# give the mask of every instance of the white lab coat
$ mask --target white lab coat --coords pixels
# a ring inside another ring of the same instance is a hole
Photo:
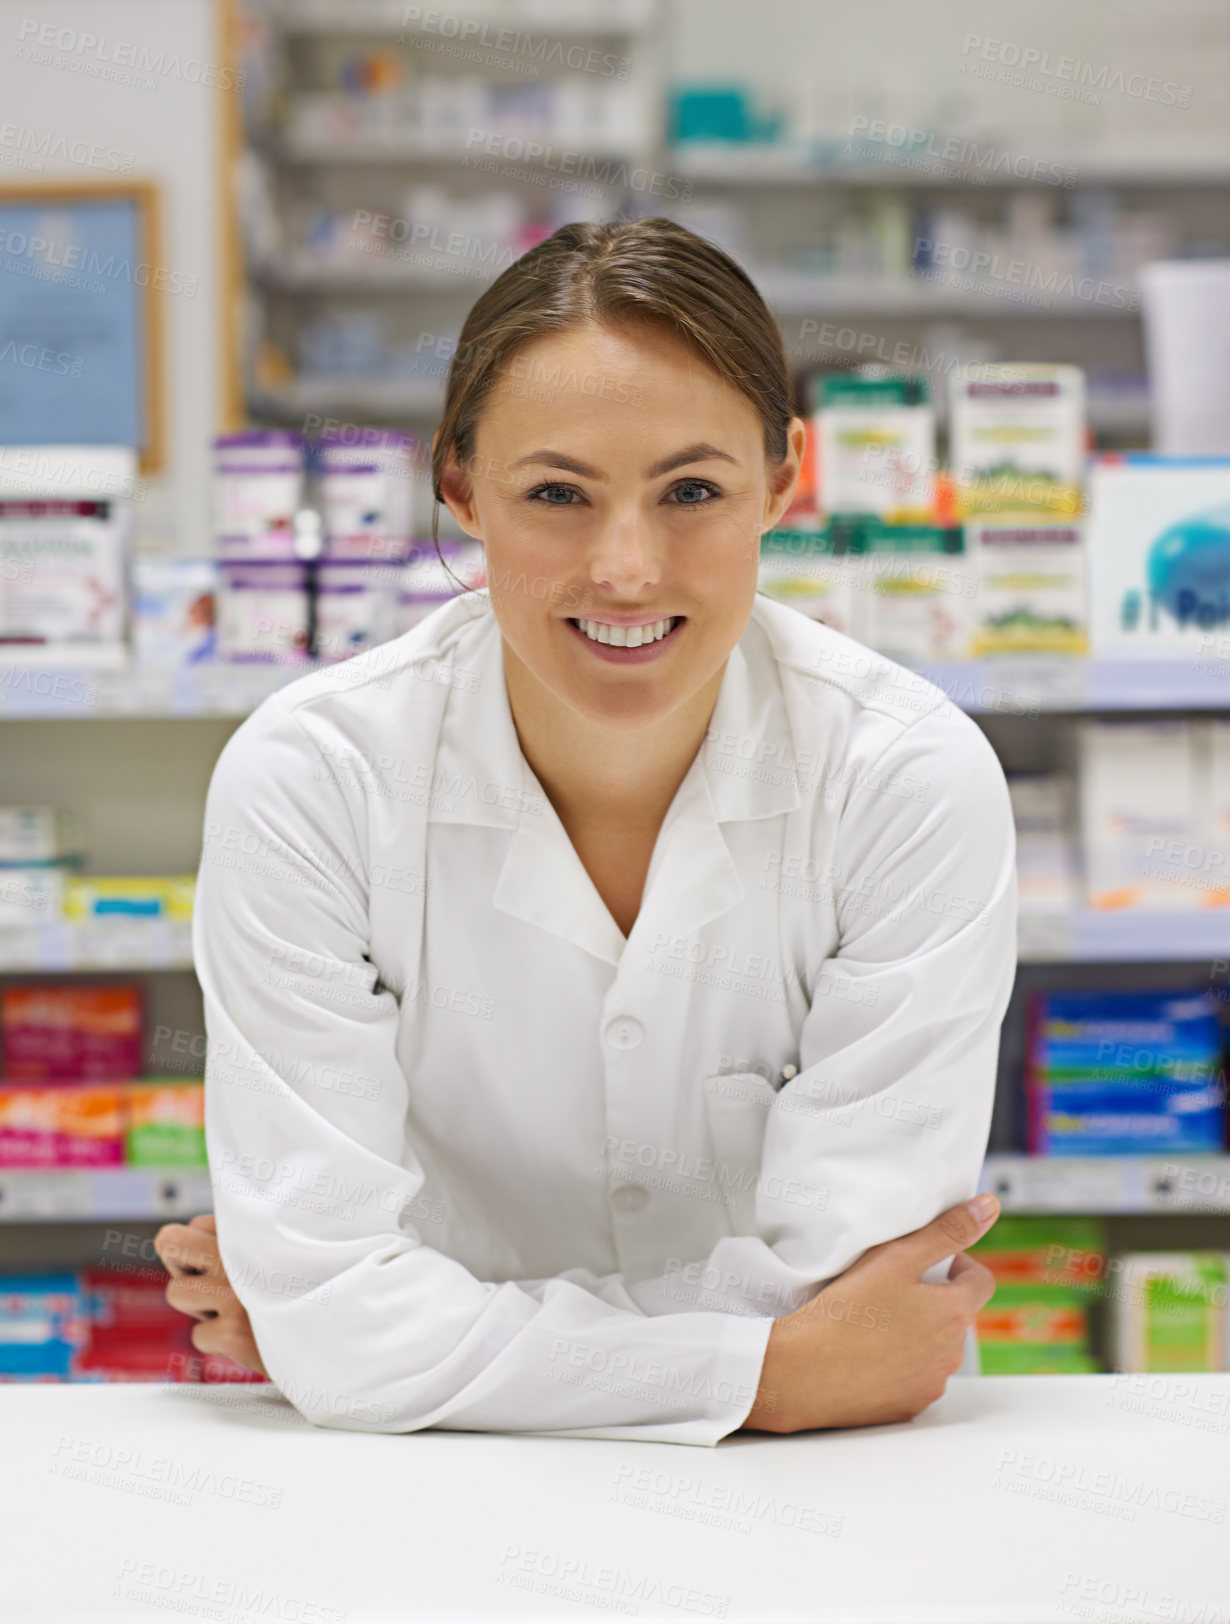
[[[206,1125],[221,1254],[274,1383],[314,1423],[393,1433],[430,1426],[714,1444],[742,1423],[753,1401],[772,1319],[801,1304],[874,1244],[910,1231],[976,1191],[989,1128],[998,1038],[1015,966],[1014,835],[1004,776],[981,730],[929,683],[763,595],[726,667],[706,741],[680,785],[657,838],[638,918],[625,942],[520,750],[504,685],[500,636],[487,593],[461,594],[393,643],[293,682],[261,704],[224,747],[210,784],[193,935],[208,1031]]]

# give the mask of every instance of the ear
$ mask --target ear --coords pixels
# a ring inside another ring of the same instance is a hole
[[[460,466],[456,458],[455,448],[450,447],[448,458],[441,477],[441,491],[446,506],[461,529],[474,539],[483,540],[478,518],[471,476]],[[437,429],[432,441],[432,447],[434,452],[439,432]]]
[[[806,426],[802,418],[793,417],[788,425],[786,453],[781,463],[772,468],[762,521],[762,532],[774,528],[793,500],[800,476],[806,443]]]

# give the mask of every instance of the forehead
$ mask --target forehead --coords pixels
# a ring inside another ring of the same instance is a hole
[[[642,323],[607,326],[589,321],[556,333],[537,335],[509,353],[481,408],[477,428],[501,438],[537,437],[546,432],[643,434],[700,431],[756,435],[760,419],[751,401],[716,371],[696,348],[671,328]]]

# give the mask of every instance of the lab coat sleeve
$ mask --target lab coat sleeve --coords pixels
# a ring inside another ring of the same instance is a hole
[[[733,1113],[745,1112],[744,1133],[762,1135],[751,1232],[721,1239],[706,1259],[631,1286],[631,1298],[650,1313],[678,1312],[682,1304],[780,1316],[807,1301],[875,1244],[902,1236],[976,1193],[988,1138],[996,1077],[999,1033],[1015,974],[1017,897],[1014,824],[1004,774],[986,738],[969,718],[947,703],[904,729],[896,742],[857,774],[841,817],[833,863],[840,940],[835,954],[810,970],[811,1002],[800,1032],[799,1073],[776,1091],[754,1074],[729,1079]],[[927,1271],[928,1281],[945,1277],[948,1261]],[[832,859],[817,850],[821,873]]]
[[[298,716],[275,695],[238,729],[219,756],[208,793],[193,935],[207,1031],[206,1132],[221,1256],[273,1383],[306,1419],[322,1426],[393,1433],[431,1427],[713,1444],[742,1423],[755,1397],[769,1326],[719,1312],[655,1317],[609,1303],[564,1276],[531,1284],[485,1282],[423,1240],[413,1221],[425,1174],[407,1134],[409,1090],[394,1048],[400,1007],[369,957],[367,836],[362,791],[346,791],[321,765],[319,747]]]

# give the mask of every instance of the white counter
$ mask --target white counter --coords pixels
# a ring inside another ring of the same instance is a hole
[[[0,1617],[8,1624],[113,1624],[174,1618],[325,1624],[507,1619],[700,1619],[989,1624],[1089,1620],[1118,1624],[1225,1624],[1230,1612],[1230,1376],[953,1378],[945,1398],[912,1424],[784,1438],[738,1434],[714,1448],[435,1431],[390,1436],[314,1428],[263,1388],[129,1385],[0,1385]]]

